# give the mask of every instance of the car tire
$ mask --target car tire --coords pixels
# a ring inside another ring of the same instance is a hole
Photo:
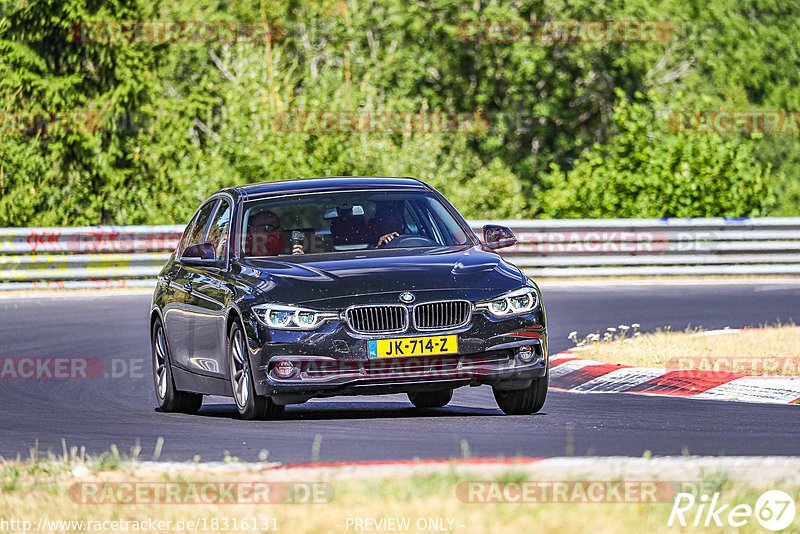
[[[506,391],[493,388],[494,397],[498,405],[503,412],[508,415],[529,415],[540,411],[545,403],[549,384],[549,373],[541,378],[534,378],[531,385],[527,389]]]
[[[275,420],[282,418],[285,406],[275,404],[270,397],[256,395],[250,360],[247,352],[245,338],[240,324],[237,320],[231,327],[228,338],[228,359],[232,391],[239,415],[242,419],[251,420]]]
[[[179,391],[175,386],[171,368],[171,363],[168,345],[161,319],[156,319],[153,326],[151,340],[153,376],[156,396],[160,409],[166,412],[193,413],[197,412],[202,404],[203,398],[202,394]]]
[[[442,407],[448,404],[452,398],[453,394],[453,389],[446,389],[446,390],[423,392],[412,392],[408,393],[408,398],[413,405],[418,408],[435,408]]]

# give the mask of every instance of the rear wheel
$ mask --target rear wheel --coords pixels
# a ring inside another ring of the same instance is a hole
[[[409,400],[416,408],[433,408],[442,407],[448,404],[452,398],[453,390],[447,388],[447,390],[424,392],[416,392],[408,393]]]
[[[152,357],[154,382],[158,404],[163,411],[169,412],[196,413],[202,405],[203,395],[199,394],[180,391],[175,388],[170,362],[169,351],[161,319],[156,319],[153,329],[151,342],[152,348]]]
[[[504,391],[493,388],[494,397],[498,405],[503,412],[509,415],[528,415],[540,411],[545,402],[549,383],[549,373],[541,378],[534,378],[530,387],[522,390],[518,390]]]
[[[228,346],[228,356],[232,389],[238,412],[243,419],[253,420],[262,419],[280,419],[284,411],[284,406],[275,404],[269,397],[256,395],[251,368],[250,359],[247,353],[243,332],[239,323],[235,322],[230,330]]]

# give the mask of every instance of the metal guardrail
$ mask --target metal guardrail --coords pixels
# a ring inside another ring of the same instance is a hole
[[[518,236],[519,244],[501,252],[530,275],[542,277],[591,276],[711,275],[730,274],[777,275],[800,274],[800,218],[765,217],[761,218],[628,219],[591,219],[470,221],[476,229],[488,222],[510,226]]]
[[[478,234],[486,223],[507,225],[514,230],[519,240],[517,244],[500,252],[533,277],[548,277],[638,275],[715,275],[722,274],[789,275],[800,274],[800,218],[699,218],[695,219],[601,219],[469,221]],[[156,275],[177,244],[184,227],[172,226],[114,226],[57,228],[0,228],[0,289],[139,287],[152,287]]]
[[[111,226],[52,228],[0,228],[0,290],[23,289],[57,289],[145,287],[153,287],[155,277],[178,243],[183,230],[183,226]]]

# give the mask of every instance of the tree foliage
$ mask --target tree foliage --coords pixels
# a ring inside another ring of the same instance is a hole
[[[642,0],[610,5],[587,0],[502,2],[498,0],[417,2],[394,0],[258,0],[175,2],[152,0],[4,0],[0,16],[0,226],[163,223],[184,222],[200,201],[217,188],[242,183],[319,175],[410,175],[426,180],[447,195],[465,215],[474,218],[746,215],[797,214],[800,190],[800,145],[796,137],[676,134],[667,131],[661,114],[673,109],[800,109],[798,4],[776,2],[717,0],[703,6],[680,0],[655,3]],[[465,39],[461,30],[469,21],[604,20],[669,20],[676,32],[668,42],[539,42]],[[285,30],[267,42],[75,42],[75,25],[87,20],[275,21]],[[485,131],[448,133],[391,133],[284,131],[279,119],[283,114],[315,110],[354,112],[478,112],[491,122]],[[34,120],[20,128],[21,116]]]
[[[663,121],[656,120],[652,105],[639,94],[636,101],[630,103],[622,93],[614,111],[618,130],[607,144],[593,146],[575,166],[566,173],[554,164],[551,173],[545,180],[544,212],[555,218],[588,217],[592,218],[727,217],[747,217],[764,215],[774,202],[768,185],[769,166],[764,166],[753,159],[750,144],[725,139],[719,134],[676,134],[666,131]]]

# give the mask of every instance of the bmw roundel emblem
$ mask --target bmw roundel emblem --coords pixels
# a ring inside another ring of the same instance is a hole
[[[402,293],[399,296],[399,300],[404,303],[409,304],[414,302],[416,298],[414,294],[410,292],[407,291]]]

